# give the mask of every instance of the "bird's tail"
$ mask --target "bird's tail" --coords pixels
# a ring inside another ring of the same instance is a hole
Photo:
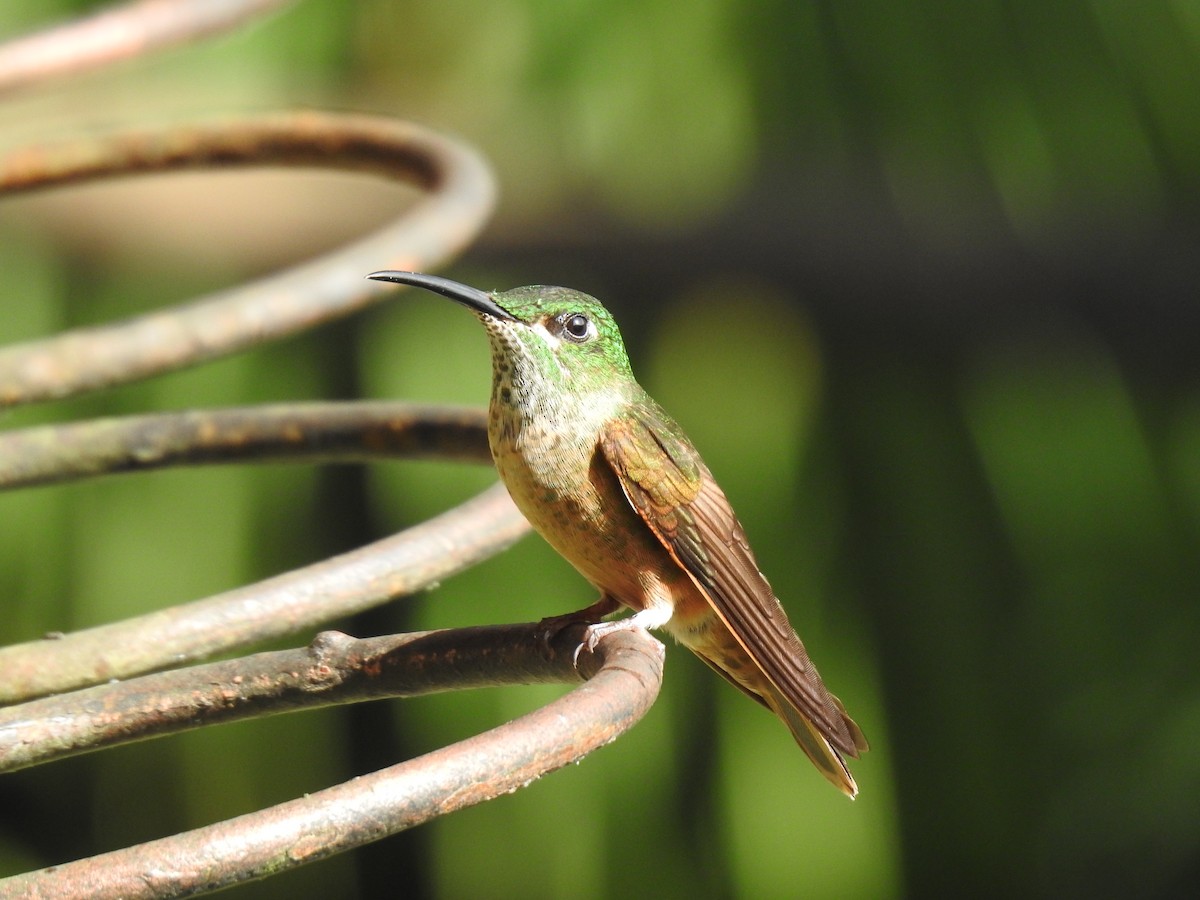
[[[765,704],[784,722],[800,747],[824,777],[851,799],[857,795],[858,788],[841,755],[804,715],[797,710],[789,703],[771,685],[764,696]],[[861,739],[861,732],[847,716],[848,724],[853,726],[852,733]],[[865,739],[860,749],[865,749]]]
[[[824,777],[851,799],[857,795],[857,786],[841,755],[809,720],[784,697],[728,632],[714,634],[711,630],[704,634],[704,640],[698,641],[688,635],[681,635],[679,640],[726,680],[771,711],[786,725],[798,744]],[[838,700],[830,695],[837,705],[855,749],[860,752],[869,748],[860,729],[846,713]]]

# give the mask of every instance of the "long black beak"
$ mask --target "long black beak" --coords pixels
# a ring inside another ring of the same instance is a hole
[[[438,276],[418,273],[398,271],[378,271],[365,276],[373,280],[397,283],[420,287],[456,301],[475,311],[500,319],[512,321],[516,318],[496,304],[491,295],[481,290]]]

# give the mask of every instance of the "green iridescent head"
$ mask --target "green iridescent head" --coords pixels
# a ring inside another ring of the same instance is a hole
[[[629,361],[618,329],[611,315],[596,298],[575,290],[551,286],[529,286],[491,294],[448,279],[416,273],[387,271],[370,274],[371,279],[419,286],[453,299],[473,310],[485,324],[491,337],[496,367],[511,367],[507,375],[516,382],[535,377],[566,388],[592,389],[632,377]]]

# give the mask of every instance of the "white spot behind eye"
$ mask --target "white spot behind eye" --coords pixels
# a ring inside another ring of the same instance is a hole
[[[540,322],[536,322],[531,326],[531,330],[536,334],[553,350],[557,349],[561,342],[559,338],[554,335]]]

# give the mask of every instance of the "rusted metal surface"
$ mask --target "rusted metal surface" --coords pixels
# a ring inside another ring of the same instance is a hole
[[[83,896],[94,898],[167,898],[219,889],[319,860],[455,811],[512,792],[616,739],[651,707],[662,681],[662,646],[641,631],[623,631],[601,638],[594,652],[580,651],[578,672],[590,680],[566,696],[509,723],[434,752],[267,809],[149,843],[1,880],[0,894],[36,898]],[[369,693],[364,684],[375,680],[379,693],[388,693],[383,686],[399,669],[408,668],[408,691],[423,681],[444,690],[458,683],[474,686],[508,680],[573,682],[579,677],[572,661],[581,632],[561,633],[548,647],[531,625],[419,635],[391,650],[385,646],[359,652],[351,638],[329,636],[304,654],[303,669],[294,677],[276,667],[274,679],[264,674],[266,695],[281,681],[276,704],[314,692],[316,705],[332,701],[343,665],[349,692]],[[226,681],[216,705],[235,705],[248,680]],[[144,707],[157,699],[152,690],[130,702]],[[182,685],[170,695],[187,703]]]
[[[220,652],[313,628],[335,617],[350,614],[427,587],[500,551],[528,532],[528,526],[499,484],[459,506],[395,535],[349,552],[257,583],[121,621],[50,638],[0,648],[0,703],[9,703],[194,661]]]
[[[151,470],[173,466],[242,462],[361,462],[390,458],[435,458],[490,464],[485,413],[482,409],[423,405],[392,401],[363,401],[355,402],[310,402],[118,417],[0,432],[0,491],[76,480],[100,475]]]
[[[51,78],[72,74],[120,60],[145,55],[156,50],[197,40],[232,29],[267,12],[292,4],[296,0],[135,0],[0,45],[0,94],[41,84]]]
[[[412,124],[379,117],[308,112],[128,132],[14,151],[0,157],[0,195],[113,176],[177,170],[259,166],[306,166],[367,173],[423,188],[425,195],[388,226],[337,251],[245,285],[210,294],[183,305],[102,326],[73,331],[0,349],[0,408],[58,398],[125,383],[223,356],[355,312],[389,295],[363,274],[380,268],[435,269],[473,239],[492,210],[495,186],[486,163],[470,148]]]
[[[0,881],[0,897],[180,897],[218,889],[315,861],[511,791],[606,744],[632,726],[653,703],[662,679],[662,646],[643,632],[623,631],[602,638],[593,652],[580,647],[581,625],[547,637],[535,625],[501,626],[359,640],[327,631],[307,647],[180,669],[209,655],[300,632],[433,584],[505,548],[530,529],[500,485],[417,526],[349,553],[215,596],[87,630],[0,648],[0,703],[16,704],[0,710],[0,772],[211,724],[345,702],[499,684],[586,683],[538,711],[453,746],[281,805],[172,837]],[[144,129],[9,152],[0,157],[0,196],[116,176],[167,171],[280,165],[363,172],[417,187],[424,194],[391,224],[357,242],[278,274],[135,318],[0,348],[0,408],[67,397],[196,364],[354,312],[389,295],[363,275],[383,268],[432,270],[472,240],[492,209],[494,187],[488,167],[472,149],[410,124],[383,118],[322,113],[294,113],[196,125]],[[474,462],[488,460],[483,411],[365,402],[298,404],[140,415],[0,432],[0,490],[186,465],[285,461],[312,464],[429,456]],[[0,92],[211,33],[285,4],[279,0],[138,0],[0,47]]]
[[[0,774],[130,742],[210,725],[323,706],[389,697],[410,697],[437,692],[502,685],[562,683],[581,678],[571,660],[583,636],[583,625],[564,630],[548,640],[537,624],[491,626],[357,639],[338,632],[322,632],[308,648],[268,652],[110,683],[0,709]],[[581,649],[578,662],[584,672],[594,660]]]

